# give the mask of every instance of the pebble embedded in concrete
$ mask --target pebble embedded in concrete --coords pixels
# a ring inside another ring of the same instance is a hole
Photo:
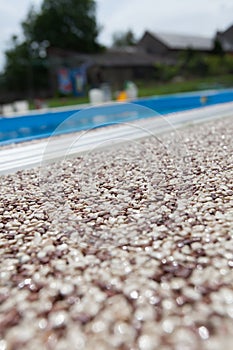
[[[232,117],[179,130],[179,141],[175,132],[161,135],[159,141],[152,137],[103,150],[94,150],[83,156],[49,164],[42,173],[45,179],[38,180],[39,169],[20,171],[15,174],[1,177],[0,237],[0,349],[73,349],[75,344],[79,350],[106,349],[134,349],[151,350],[158,349],[229,350],[233,340],[233,169],[232,161],[233,147],[232,138],[233,130]],[[179,156],[179,147],[187,152],[185,166]]]

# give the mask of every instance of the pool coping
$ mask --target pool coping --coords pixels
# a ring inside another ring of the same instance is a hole
[[[108,126],[108,132],[106,132],[106,128],[102,128],[69,134],[61,135],[55,138],[39,139],[31,145],[30,141],[22,144],[18,143],[15,147],[0,149],[0,175],[4,175],[13,173],[19,170],[28,169],[39,166],[43,163],[45,158],[48,163],[68,156],[73,157],[77,155],[86,153],[93,149],[111,147],[125,142],[125,140],[131,141],[154,135],[157,135],[171,131],[177,132],[178,129],[216,119],[233,116],[233,102],[228,102],[194,109],[190,110],[163,115],[159,119],[158,116],[146,119],[141,119],[118,125]],[[67,156],[67,150],[69,150],[69,154]]]

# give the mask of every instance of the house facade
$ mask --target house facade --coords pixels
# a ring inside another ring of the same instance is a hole
[[[215,38],[209,38],[200,36],[173,34],[175,33],[154,33],[146,30],[136,46],[116,49],[109,49],[102,53],[94,54],[87,54],[75,52],[69,52],[64,50],[53,48],[49,48],[49,60],[51,88],[51,94],[54,94],[58,89],[58,71],[61,70],[66,74],[67,80],[71,74],[72,76],[71,80],[76,82],[85,81],[89,87],[98,87],[104,83],[108,83],[113,90],[118,90],[123,88],[124,84],[127,80],[152,80],[155,73],[155,67],[156,63],[164,63],[170,65],[175,65],[180,56],[180,53],[190,50],[203,53],[211,53],[215,46]],[[233,53],[233,25],[225,31],[217,34],[218,41],[220,41],[224,51]],[[80,79],[80,70],[84,77]]]
[[[67,78],[69,74],[70,74],[83,68],[85,71],[85,78],[88,86],[93,88],[98,87],[103,83],[108,83],[115,91],[123,88],[125,81],[129,80],[133,80],[133,81],[142,79],[146,80],[150,80],[153,74],[155,64],[160,61],[158,56],[149,54],[146,52],[135,47],[127,47],[129,48],[115,49],[110,49],[103,53],[95,54],[86,54],[74,52],[70,52],[58,49],[50,49],[49,54],[50,79],[52,92],[58,91],[58,71],[71,72],[66,74]]]

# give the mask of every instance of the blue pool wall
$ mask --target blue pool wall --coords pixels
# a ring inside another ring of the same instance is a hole
[[[233,89],[223,90],[178,94],[138,99],[129,104],[119,104],[115,103],[107,106],[93,107],[89,109],[78,109],[54,111],[50,110],[43,113],[32,113],[20,116],[7,118],[0,115],[0,145],[19,142],[51,136],[59,125],[64,123],[64,128],[60,128],[62,133],[82,130],[115,123],[125,122],[137,119],[150,117],[153,115],[164,115],[177,112],[222,103],[233,102]],[[75,113],[75,122],[65,125],[64,121],[69,120]],[[101,118],[96,118],[97,113]],[[135,114],[131,112],[135,110]]]

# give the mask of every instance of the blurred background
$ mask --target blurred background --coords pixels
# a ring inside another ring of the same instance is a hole
[[[2,114],[12,109],[28,109],[41,108],[45,106],[54,107],[89,102],[89,90],[101,88],[108,100],[126,98],[121,94],[128,89],[136,86],[138,96],[150,96],[159,94],[229,87],[233,87],[233,2],[229,0],[166,0],[162,1],[154,0],[107,0],[23,0],[19,2],[15,0],[5,1],[1,0],[0,5],[1,30],[0,35],[0,104],[2,108]]]

